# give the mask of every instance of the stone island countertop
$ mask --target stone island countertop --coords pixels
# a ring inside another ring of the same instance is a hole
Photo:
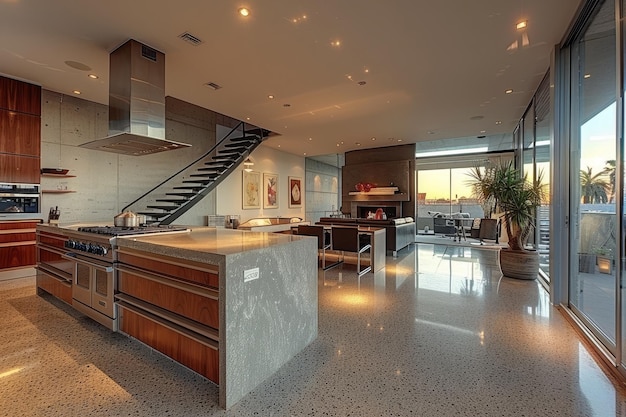
[[[141,250],[158,255],[165,255],[200,262],[207,262],[215,265],[225,256],[254,251],[289,244],[304,237],[285,234],[245,231],[234,229],[226,229],[210,227],[190,227],[189,231],[169,234],[155,234],[118,238],[117,245],[121,248],[127,248]]]

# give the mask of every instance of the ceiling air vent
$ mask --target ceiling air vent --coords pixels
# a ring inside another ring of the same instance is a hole
[[[182,34],[178,37],[189,43],[195,46],[196,46],[202,43],[202,40],[195,36],[187,32],[186,32]]]
[[[150,60],[154,62],[157,62],[157,52],[156,50],[145,45],[141,45],[141,55],[145,58]]]
[[[222,88],[221,86],[217,84],[212,82],[207,82],[209,83],[205,83],[204,85],[213,89],[213,90],[217,90]]]

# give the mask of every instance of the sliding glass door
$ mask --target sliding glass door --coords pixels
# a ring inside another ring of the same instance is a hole
[[[570,78],[571,96],[570,133],[570,214],[569,307],[606,347],[614,354],[616,350],[616,278],[614,257],[617,241],[615,189],[612,184],[615,172],[616,146],[616,57],[615,6],[613,1],[606,1],[597,11],[587,27],[571,45]]]

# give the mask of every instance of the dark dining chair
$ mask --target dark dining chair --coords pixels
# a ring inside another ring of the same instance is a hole
[[[369,251],[371,258],[371,241],[362,241],[361,238],[367,236],[359,234],[358,227],[332,226],[331,233],[331,250],[342,251],[342,259],[344,256],[344,252],[351,252],[357,254],[357,275],[360,276],[372,270],[371,264],[365,268],[361,269],[361,255],[366,252]]]
[[[485,239],[489,240],[493,240],[497,244],[499,239],[500,227],[499,219],[492,219],[489,218],[485,219],[481,219],[479,233],[479,238],[481,245],[484,244]]]
[[[324,226],[314,225],[298,225],[297,232],[298,235],[312,236],[318,238],[318,251],[322,256],[322,269],[325,270],[329,269],[340,264],[342,262],[336,262],[330,265],[326,265],[326,250],[329,250],[331,246],[330,237],[326,231],[325,232]]]

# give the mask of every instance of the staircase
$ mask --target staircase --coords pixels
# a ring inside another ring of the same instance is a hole
[[[241,122],[212,148],[199,158],[141,196],[122,209],[122,211],[130,210],[136,213],[145,215],[148,224],[168,225],[176,220],[199,202],[219,185],[229,174],[235,170],[268,135],[269,131],[251,126]]]

